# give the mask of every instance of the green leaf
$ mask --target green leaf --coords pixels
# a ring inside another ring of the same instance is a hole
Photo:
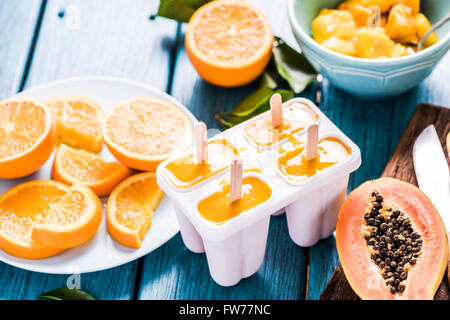
[[[160,0],[160,4],[158,10],[158,15],[164,17],[182,22],[188,22],[190,18],[197,9],[211,0]]]
[[[272,49],[274,61],[278,72],[281,77],[287,81],[291,89],[297,94],[301,92],[311,83],[316,79],[317,73],[304,56],[288,45],[280,37],[275,37],[273,49]]]
[[[234,116],[242,117],[246,116],[250,114],[254,111],[272,95],[274,91],[270,87],[266,86],[262,86],[262,87],[255,91],[245,98],[234,108],[232,112]]]
[[[262,92],[268,89],[266,87],[262,87],[250,95],[242,101],[230,112],[217,112],[216,117],[220,125],[224,128],[229,128],[234,126],[253,117],[270,109],[270,98],[273,94],[278,93],[282,96],[282,100],[285,101],[291,99],[294,95],[293,91],[281,89],[275,91],[271,90],[260,100],[255,104],[250,104],[250,101],[258,101],[254,98],[259,95],[262,97]]]
[[[86,292],[78,289],[60,288],[44,293],[43,293],[37,296],[39,298],[46,298],[56,300],[96,300],[96,299]]]
[[[257,84],[258,83],[260,87],[264,87],[262,86],[268,87],[272,89],[276,89],[278,85],[277,82],[270,72],[269,72],[266,70],[261,74],[257,80]]]

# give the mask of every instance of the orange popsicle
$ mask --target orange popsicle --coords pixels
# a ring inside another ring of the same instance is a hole
[[[245,129],[245,133],[251,141],[253,141],[257,146],[267,147],[290,136],[295,133],[304,129],[310,124],[318,121],[318,116],[311,108],[304,104],[298,103],[294,103],[287,106],[283,107],[283,122],[278,128],[274,129],[272,123],[272,118],[270,113],[258,118],[247,125]]]
[[[211,222],[220,223],[226,222],[228,220],[239,215],[243,212],[255,207],[269,199],[272,193],[271,189],[265,182],[254,176],[247,176],[242,179],[242,197],[232,203],[230,200],[230,185],[229,183],[223,186],[221,191],[215,193],[200,201],[197,208],[200,215]]]
[[[291,141],[293,148],[286,150],[280,149],[281,154],[277,162],[277,165],[280,171],[290,179],[294,181],[302,181],[331,166],[349,157],[352,151],[337,138],[330,137],[320,141],[318,145],[318,156],[310,161],[306,160],[306,142],[293,139]]]
[[[224,170],[229,167],[231,162],[235,157],[239,156],[239,152],[231,143],[224,139],[216,139],[218,140],[213,140],[208,143],[208,160],[201,163],[197,163],[194,154],[190,154],[184,157],[174,160],[166,165],[164,172],[168,179],[178,188],[188,188]]]

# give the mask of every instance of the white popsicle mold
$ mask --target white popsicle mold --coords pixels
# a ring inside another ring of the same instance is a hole
[[[272,194],[269,200],[221,224],[216,224],[205,219],[198,213],[197,206],[199,201],[220,190],[224,180],[229,179],[230,172],[229,168],[187,189],[176,188],[164,173],[165,167],[168,163],[193,151],[189,150],[160,164],[157,170],[157,183],[170,198],[174,205],[183,241],[188,249],[196,253],[206,253],[211,276],[219,285],[228,286],[236,284],[243,278],[255,274],[263,262],[271,214],[279,214],[285,211],[290,238],[299,246],[312,246],[320,240],[331,235],[335,230],[338,212],[345,197],[350,173],[354,171],[361,165],[360,149],[347,137],[309,100],[302,98],[294,98],[284,103],[283,106],[298,102],[305,104],[319,115],[319,140],[329,137],[336,137],[351,150],[351,155],[346,159],[318,173],[302,182],[294,182],[279,171],[276,165],[279,144],[285,144],[285,140],[266,148],[258,149],[250,139],[245,138],[244,127],[256,118],[251,119],[221,133],[210,139],[226,139],[238,149],[244,164],[244,177],[250,175],[258,177],[270,186]],[[245,172],[246,168],[256,163],[264,169],[263,174],[255,172]],[[295,134],[302,135],[306,130]]]

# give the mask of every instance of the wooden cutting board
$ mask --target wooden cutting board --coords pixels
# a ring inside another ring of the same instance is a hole
[[[450,130],[450,109],[445,108],[429,104],[421,103],[416,109],[408,125],[391,157],[386,166],[382,176],[393,177],[417,185],[413,164],[412,151],[414,142],[419,134],[430,124],[434,124],[444,150],[446,150],[446,137]],[[345,277],[341,264],[339,264],[320,297],[321,300],[354,300],[359,299],[350,286]],[[434,298],[436,300],[450,300],[450,295],[448,278],[446,273]],[[447,162],[450,163],[448,154],[446,151]]]

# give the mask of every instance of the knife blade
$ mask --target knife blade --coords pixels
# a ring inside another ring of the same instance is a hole
[[[415,142],[413,148],[413,160],[414,168],[419,187],[430,199],[440,214],[445,226],[447,232],[450,232],[450,173],[446,158],[434,125],[429,125],[420,133]]]
[[[434,125],[428,125],[421,133],[416,140],[413,147],[413,162],[417,180],[420,189],[429,197],[441,216],[446,229],[448,238],[450,238],[450,175],[447,161]],[[447,278],[448,284],[450,287],[450,256],[447,265]],[[447,145],[448,148],[448,140]]]

